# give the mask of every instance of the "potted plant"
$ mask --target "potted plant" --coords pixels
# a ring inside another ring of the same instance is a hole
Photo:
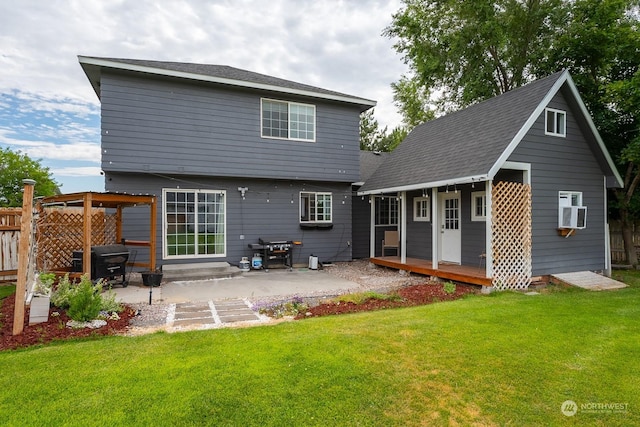
[[[54,273],[43,273],[39,274],[36,274],[35,283],[30,303],[29,320],[29,324],[41,323],[48,321],[50,305],[51,301],[50,301],[52,290],[56,277]]]
[[[155,269],[157,270],[152,271],[150,270],[141,272],[143,284],[145,286],[156,287],[160,286],[162,280],[163,274],[160,268]]]

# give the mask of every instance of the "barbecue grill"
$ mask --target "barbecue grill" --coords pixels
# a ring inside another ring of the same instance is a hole
[[[248,245],[252,250],[259,251],[262,256],[262,268],[268,271],[270,263],[274,261],[283,263],[282,264],[292,270],[292,259],[291,255],[294,244],[298,244],[299,243],[284,239],[267,239],[259,238],[257,243],[253,243]]]
[[[104,245],[100,246],[91,246],[91,280],[106,279],[111,284],[121,284],[124,288],[129,284],[125,279],[126,264],[129,257],[129,252],[125,245]],[[72,266],[72,271],[77,272],[83,272],[83,250],[73,251]],[[117,275],[122,277],[120,283],[116,279]]]

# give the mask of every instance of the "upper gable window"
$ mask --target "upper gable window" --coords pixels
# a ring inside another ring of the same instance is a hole
[[[307,141],[315,142],[315,106],[313,105],[267,99],[261,99],[262,121],[262,137]]]
[[[545,111],[545,134],[550,135],[562,137],[566,137],[566,113],[565,111],[548,108]]]

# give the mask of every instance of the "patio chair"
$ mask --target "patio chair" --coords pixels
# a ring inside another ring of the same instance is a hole
[[[384,238],[382,241],[382,256],[385,256],[385,250],[388,248],[395,249],[397,255],[399,251],[399,235],[397,229],[392,231],[384,231]]]

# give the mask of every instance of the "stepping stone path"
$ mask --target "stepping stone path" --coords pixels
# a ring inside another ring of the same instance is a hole
[[[247,301],[239,299],[230,299],[229,300],[198,302],[190,302],[171,304],[167,318],[167,326],[176,329],[196,327],[207,328],[214,328],[228,326],[234,323],[241,322],[253,322],[257,323],[269,321],[268,317],[259,314],[253,311]]]

